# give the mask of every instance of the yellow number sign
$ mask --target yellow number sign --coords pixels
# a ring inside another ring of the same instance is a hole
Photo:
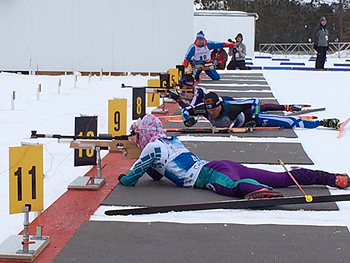
[[[127,117],[127,99],[116,99],[112,100],[108,100],[108,133],[114,136],[126,135]]]
[[[171,87],[175,87],[178,84],[179,80],[179,71],[176,67],[175,69],[169,69],[168,72],[170,76],[170,85]]]
[[[9,184],[10,214],[22,213],[23,209],[23,206],[30,205],[30,211],[43,211],[43,144],[37,144],[29,146],[9,147]]]
[[[160,104],[160,96],[159,94],[151,93],[147,93],[147,106],[150,107],[158,107]],[[158,88],[160,87],[160,83],[159,79],[149,79],[148,82],[148,87],[151,88],[153,87]]]

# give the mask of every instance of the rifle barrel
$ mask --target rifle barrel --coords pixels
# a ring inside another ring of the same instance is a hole
[[[113,136],[110,134],[99,134],[99,136],[83,136],[71,135],[51,134],[43,134],[37,133],[36,129],[31,131],[31,137],[29,137],[33,139],[42,138],[46,138],[65,139],[74,139],[72,140],[81,139],[101,140],[127,140],[129,136],[130,135]]]

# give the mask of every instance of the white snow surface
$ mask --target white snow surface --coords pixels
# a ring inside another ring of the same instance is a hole
[[[74,76],[65,75],[59,76],[38,76],[7,73],[0,73],[0,88],[1,92],[0,115],[1,130],[0,145],[0,203],[1,232],[0,243],[10,235],[17,235],[23,229],[23,214],[9,215],[9,147],[20,146],[22,142],[31,143],[41,142],[44,146],[44,197],[45,209],[49,206],[67,190],[67,186],[76,178],[83,175],[92,167],[73,167],[73,151],[69,146],[69,140],[43,139],[35,140],[29,139],[31,130],[36,130],[40,133],[69,135],[74,133],[74,118],[81,114],[98,116],[98,133],[108,133],[108,100],[115,98],[128,98],[128,128],[131,123],[131,89],[121,88],[121,84],[136,86],[146,86],[149,76],[104,76],[101,81],[99,76],[85,77],[78,75],[76,88],[74,84]],[[301,103],[312,104],[313,107],[326,107],[326,111],[311,114],[323,118],[336,117],[343,120],[349,117],[348,103],[350,96],[350,72],[326,72],[283,70],[253,70],[251,71],[234,71],[239,74],[262,72],[279,102],[284,104]],[[91,220],[108,220],[150,222],[157,221],[187,223],[220,223],[316,225],[341,225],[350,227],[350,202],[338,202],[339,211],[309,211],[219,210],[188,212],[173,212],[161,214],[133,216],[105,216],[103,211],[114,207],[100,207],[91,218]],[[297,139],[276,138],[275,141],[300,142],[315,165],[304,166],[313,169],[321,169],[333,172],[350,172],[350,165],[348,161],[350,154],[350,126],[344,130],[341,138],[337,139],[338,132],[324,128],[310,129],[296,129]],[[280,165],[251,165],[252,166],[277,171],[284,170]],[[275,65],[271,60],[261,59],[253,59],[254,65]],[[328,58],[326,66],[333,66],[333,63],[344,63],[346,59]],[[272,140],[261,138],[257,139],[239,138],[233,135],[228,140],[244,141],[255,140],[263,141]],[[330,189],[332,194],[349,194],[349,190]],[[293,61],[310,63],[306,58],[294,58]],[[180,140],[195,140],[194,136],[181,136]],[[16,91],[16,98],[12,107],[12,92]],[[217,140],[212,137],[204,137],[196,140]],[[58,94],[58,82],[61,78],[62,86]],[[43,89],[38,96],[37,90],[40,83]],[[38,214],[31,211],[30,216],[31,220]],[[149,113],[153,108],[147,108]]]

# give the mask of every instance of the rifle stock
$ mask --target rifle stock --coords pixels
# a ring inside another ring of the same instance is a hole
[[[34,139],[43,138],[68,139],[72,139],[70,144],[70,148],[79,149],[94,149],[99,146],[101,150],[108,150],[111,152],[123,152],[123,153],[127,159],[137,159],[142,151],[133,140],[131,135],[112,136],[111,134],[101,134],[98,136],[80,136],[72,135],[50,134],[41,134],[36,131],[32,129],[30,138]]]

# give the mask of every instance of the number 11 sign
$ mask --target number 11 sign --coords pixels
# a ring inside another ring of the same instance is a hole
[[[43,144],[37,144],[35,145],[28,146],[10,147],[9,150],[9,184],[10,214],[21,213],[23,212],[23,206],[30,206],[30,211],[43,211]]]

